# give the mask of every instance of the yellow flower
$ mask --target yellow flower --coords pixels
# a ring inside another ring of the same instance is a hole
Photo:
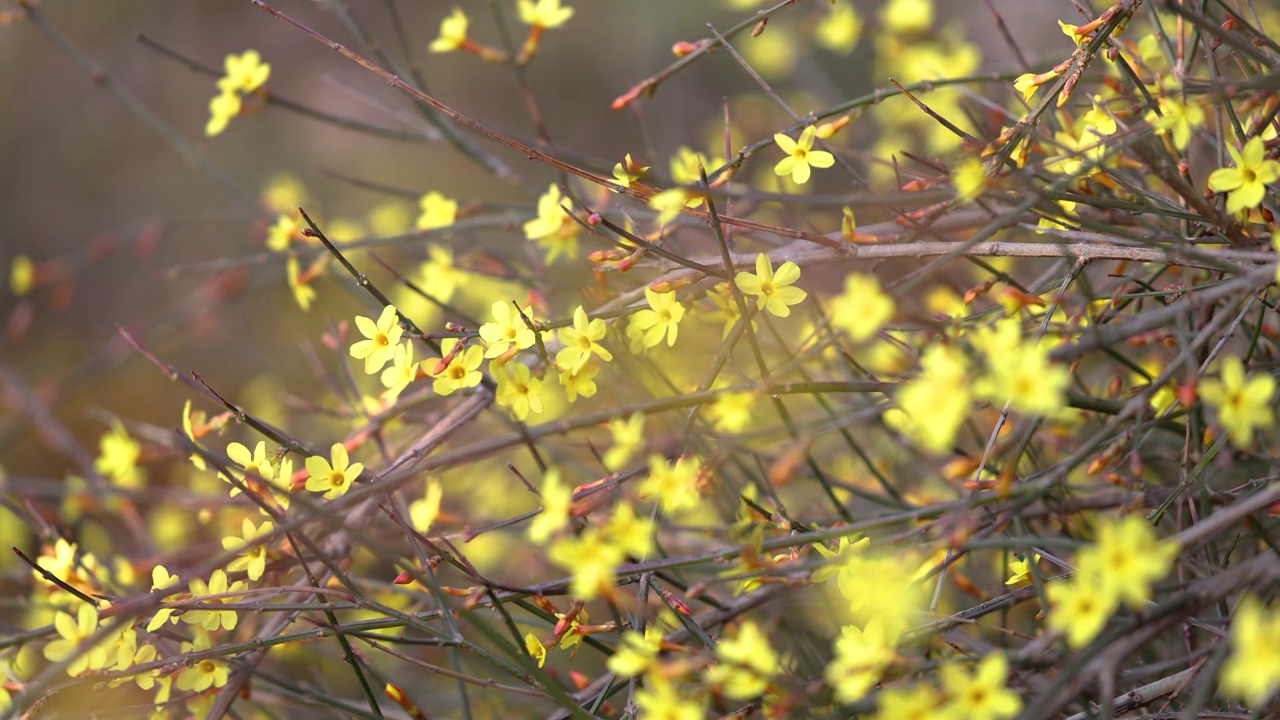
[[[692,698],[679,692],[664,673],[654,670],[645,675],[644,684],[635,694],[635,703],[639,711],[639,717],[645,720],[702,720],[706,715],[705,707],[706,701],[702,697]]]
[[[1093,583],[1105,595],[1114,597],[1136,610],[1142,608],[1151,598],[1153,583],[1170,571],[1179,551],[1176,540],[1159,541],[1149,522],[1136,515],[1129,515],[1118,521],[1107,519],[1099,523],[1095,542],[1078,553],[1076,560],[1078,576]]]
[[[722,331],[721,340],[726,339],[740,318],[740,310],[729,284],[725,282],[720,282],[708,294],[708,299],[717,307],[714,311],[706,313],[705,317],[709,320],[719,320],[722,324]],[[753,319],[751,323],[752,329],[756,330],[758,323]]]
[[[140,444],[129,436],[127,431],[119,420],[113,420],[111,431],[100,438],[100,453],[94,464],[94,470],[110,479],[112,483],[124,488],[135,489],[142,487],[146,480],[146,474],[136,465],[141,453]]]
[[[939,709],[939,716],[987,720],[999,720],[1017,715],[1023,704],[1018,694],[1007,687],[1008,661],[1001,652],[991,652],[979,662],[975,671],[971,673],[956,662],[950,662],[942,666],[942,684],[950,699]]]
[[[986,188],[987,178],[986,172],[980,160],[973,157],[968,157],[956,164],[951,174],[951,180],[956,192],[956,199],[963,204],[971,202],[981,195]]]
[[[644,415],[638,412],[626,419],[618,418],[610,419],[609,428],[614,445],[604,454],[604,465],[609,471],[615,472],[621,469],[644,443]]]
[[[287,172],[278,172],[271,177],[262,190],[260,196],[261,203],[269,212],[282,213],[294,211],[305,202],[307,197],[305,187],[298,178]]]
[[[498,300],[491,305],[491,314],[495,321],[482,324],[479,329],[479,334],[486,346],[484,357],[493,358],[503,355],[512,347],[519,349],[525,349],[534,345],[536,341],[535,333],[526,323],[520,312],[509,302]],[[533,315],[531,307],[525,305],[523,315],[532,321]]]
[[[420,272],[422,286],[426,293],[439,302],[448,302],[453,296],[458,286],[464,282],[467,276],[466,272],[460,269],[454,264],[453,251],[447,247],[433,244],[428,247],[429,259],[421,265]]]
[[[1014,89],[1022,95],[1024,102],[1029,101],[1032,97],[1042,85],[1055,79],[1062,73],[1052,70],[1047,72],[1038,74],[1032,73],[1025,73],[1017,77],[1014,82]]]
[[[872,720],[922,720],[937,716],[938,697],[934,689],[927,684],[923,683],[908,687],[887,687],[878,696],[877,712]]]
[[[370,374],[378,372],[386,363],[394,358],[395,348],[402,338],[403,330],[398,323],[398,316],[395,306],[387,305],[383,310],[377,321],[360,315],[355,318],[356,327],[366,339],[353,344],[349,351],[351,357],[365,360],[365,373]]]
[[[849,536],[844,536],[839,539],[836,551],[829,550],[822,544],[814,544],[813,549],[828,563],[813,571],[810,577],[812,583],[817,584],[825,582],[834,577],[838,577],[843,570],[846,562],[856,554],[866,549],[870,544],[870,538],[862,537],[855,541],[851,541]]]
[[[243,550],[240,555],[227,565],[227,571],[245,570],[250,581],[257,581],[264,574],[267,551],[265,543],[254,543],[253,539],[270,533],[274,527],[272,522],[264,521],[260,526],[256,526],[251,519],[245,517],[242,521],[241,535],[237,537],[226,537],[221,539],[224,550],[231,551]]]
[[[717,663],[707,670],[706,677],[708,682],[719,686],[724,695],[734,700],[746,700],[757,697],[764,692],[781,667],[778,657],[765,635],[755,623],[747,621],[742,624],[734,637],[721,639],[715,650]]]
[[[690,185],[700,182],[702,170],[710,163],[706,155],[694,151],[686,146],[680,146],[669,161],[670,173],[673,181],[680,185]]]
[[[621,551],[638,558],[646,558],[653,549],[652,539],[655,527],[648,517],[641,518],[636,515],[630,504],[622,501],[616,505],[612,514],[603,527],[603,535],[609,543]]]
[[[431,370],[434,377],[433,390],[437,395],[446,396],[457,390],[474,387],[480,383],[483,377],[479,369],[483,361],[483,351],[478,345],[472,345],[459,352],[454,351],[459,341],[455,338],[447,338],[440,343],[443,356],[450,359],[446,366],[437,373],[433,371],[440,366],[438,362]]]
[[[881,8],[880,17],[883,31],[895,34],[906,34],[922,32],[928,29],[932,22],[933,16],[933,5],[932,0],[891,0]]]
[[[705,198],[705,194],[688,190],[684,188],[673,188],[656,194],[649,199],[648,203],[650,207],[658,212],[657,221],[659,225],[664,225],[670,222],[679,215],[682,210],[687,207],[695,207],[701,204]]]
[[[1201,398],[1216,411],[1219,424],[1232,435],[1232,442],[1246,448],[1251,442],[1255,428],[1267,428],[1274,424],[1274,415],[1270,405],[1276,386],[1276,379],[1268,374],[1257,374],[1246,378],[1244,366],[1239,357],[1231,355],[1222,362],[1219,379],[1210,378],[1201,383],[1198,391]]]
[[[1221,689],[1224,694],[1241,699],[1251,707],[1261,709],[1280,686],[1280,613],[1272,609],[1264,609],[1260,601],[1252,595],[1247,595],[1237,608],[1231,623],[1230,634],[1231,652],[1221,669]]]
[[[544,666],[546,658],[546,648],[536,637],[531,631],[524,638],[526,651],[531,658],[536,661],[538,667],[540,668]]]
[[[304,312],[308,310],[317,295],[316,290],[307,282],[301,280],[298,256],[290,254],[286,262],[286,272],[287,282],[295,301]]]
[[[431,191],[423,195],[419,200],[420,214],[416,221],[416,229],[421,230],[428,230],[451,226],[456,220],[458,202],[435,191]]]
[[[580,304],[575,310],[573,327],[558,329],[558,338],[564,346],[556,355],[556,364],[563,370],[576,370],[584,366],[592,354],[598,355],[604,361],[612,361],[613,355],[597,342],[606,334],[607,329],[604,321],[599,318],[588,321],[588,316]]]
[[[286,250],[291,242],[300,236],[300,227],[299,222],[290,212],[282,212],[277,218],[276,223],[268,230],[266,245],[268,249],[279,252]]]
[[[535,544],[542,545],[554,534],[568,525],[573,497],[572,489],[561,481],[558,470],[552,469],[546,473],[541,490],[542,508],[529,525],[528,536]]]
[[[571,18],[574,13],[574,9],[569,7],[561,7],[560,0],[518,0],[518,11],[522,22],[530,26],[551,29],[559,27]]]
[[[757,307],[779,317],[788,317],[790,313],[789,306],[802,302],[808,296],[805,291],[791,286],[799,279],[801,272],[799,268],[794,262],[789,261],[782,263],[775,275],[770,259],[761,252],[756,259],[756,273],[738,272],[733,281],[743,293],[757,297]]]
[[[945,345],[932,345],[921,357],[919,374],[899,387],[893,400],[901,413],[886,412],[884,418],[889,425],[903,433],[923,448],[937,455],[950,451],[957,431],[969,414],[971,399],[969,368],[964,356],[959,350]]]
[[[271,480],[274,475],[274,469],[270,464],[267,457],[265,441],[258,441],[253,452],[250,452],[246,445],[236,442],[229,443],[226,449],[228,457],[249,474],[265,480]]]
[[[1078,26],[1066,23],[1058,19],[1058,24],[1062,33],[1074,42],[1076,47],[1080,47],[1089,36],[1089,32],[1082,35],[1077,33]]]
[[[237,91],[243,93],[253,92],[263,85],[269,77],[271,68],[269,64],[261,62],[261,55],[255,50],[250,49],[239,55],[229,54],[224,61],[225,75],[218,80],[217,84],[220,90],[225,93]]]
[[[778,147],[789,156],[775,164],[774,173],[780,176],[790,175],[793,181],[799,185],[807,182],[811,173],[811,167],[826,168],[834,166],[834,157],[830,152],[812,149],[815,136],[815,127],[807,126],[797,141],[781,133],[774,135],[774,140]]]
[[[845,54],[849,54],[856,44],[862,28],[862,21],[852,6],[845,2],[833,3],[830,13],[820,22],[815,34],[818,44],[834,52]]]
[[[1047,623],[1050,629],[1065,633],[1068,645],[1077,649],[1089,644],[1101,631],[1118,604],[1118,598],[1101,592],[1090,582],[1074,577],[1070,579],[1049,584],[1046,590],[1052,608]]]
[[[170,575],[164,565],[157,565],[152,572],[153,583],[151,587],[152,591],[161,590],[178,585],[178,576]],[[153,632],[167,622],[176,623],[178,618],[172,615],[173,608],[162,607],[158,609],[145,628],[149,632]],[[167,601],[176,596],[170,595],[163,599]]]
[[[441,53],[450,52],[457,49],[466,41],[469,21],[465,13],[459,8],[454,8],[451,14],[441,22],[439,37],[430,44],[429,49],[431,53]]]
[[[1252,137],[1239,152],[1229,144],[1228,150],[1234,161],[1235,167],[1218,169],[1211,173],[1208,180],[1209,189],[1215,192],[1229,192],[1226,207],[1227,213],[1236,214],[1259,205],[1264,197],[1267,185],[1280,179],[1280,160],[1264,159],[1265,149],[1261,137]]]
[[[1175,97],[1161,97],[1159,101],[1161,115],[1157,116],[1153,110],[1147,112],[1145,119],[1154,127],[1157,134],[1170,134],[1175,148],[1181,151],[1185,149],[1189,141],[1192,129],[1203,126],[1205,122],[1204,108],[1198,102],[1192,101],[1184,103]]]
[[[622,635],[618,646],[613,655],[608,658],[607,665],[610,671],[625,677],[634,677],[643,673],[655,662],[662,643],[663,633],[652,624],[646,627],[643,635],[634,631],[625,631]]]
[[[1013,574],[1005,581],[1005,585],[1014,585],[1029,580],[1031,576],[1031,567],[1040,561],[1041,556],[1040,553],[1034,553],[1033,557],[1029,558],[1025,557],[1021,560],[1015,559],[1010,562],[1009,569]]]
[[[708,409],[709,416],[713,418],[715,429],[719,432],[733,434],[740,433],[750,421],[759,399],[756,394],[748,391],[725,392],[718,396],[716,400]]]
[[[210,118],[207,123],[205,129],[206,136],[213,137],[222,133],[228,125],[231,118],[239,114],[242,105],[239,96],[233,92],[221,92],[212,99],[209,104]]]
[[[217,569],[212,572],[208,584],[198,578],[193,579],[189,585],[189,589],[193,598],[203,606],[213,607],[234,601],[232,594],[244,591],[247,587],[246,583],[239,581],[229,584],[226,573],[221,569]],[[217,631],[220,626],[228,630],[235,629],[238,617],[235,610],[200,609],[202,610],[188,610],[179,617],[184,622],[201,626],[207,631],[212,632]]]
[[[552,184],[546,193],[539,197],[537,208],[537,217],[524,223],[523,230],[527,239],[536,242],[547,250],[546,262],[550,264],[562,255],[569,259],[577,258],[577,238],[578,224],[570,217],[566,208],[562,207],[562,196],[558,187]]]
[[[547,556],[551,561],[573,573],[571,588],[573,595],[583,600],[591,600],[603,593],[612,592],[614,585],[614,568],[625,560],[625,554],[621,549],[606,541],[599,528],[589,528],[578,537],[561,537],[550,545]]]
[[[309,476],[306,482],[306,490],[314,492],[323,492],[325,499],[334,499],[341,496],[347,492],[364,468],[362,463],[349,463],[348,451],[342,443],[333,443],[329,460],[321,456],[311,456],[306,459],[305,466]]]
[[[630,187],[640,179],[640,177],[650,168],[647,166],[642,167],[634,161],[629,153],[624,156],[624,161],[616,164],[613,169],[613,176],[615,181],[620,185],[624,187]]]
[[[877,280],[874,276],[853,273],[846,276],[843,293],[832,300],[829,307],[831,326],[843,331],[855,342],[860,342],[874,336],[894,314],[894,300],[882,291]]]
[[[10,290],[14,296],[21,297],[29,293],[34,286],[35,274],[35,266],[28,256],[20,254],[13,258],[10,269]]]
[[[524,421],[530,413],[541,414],[544,408],[541,394],[543,379],[533,377],[528,366],[518,362],[512,364],[504,370],[493,373],[498,381],[496,401],[499,405],[510,408],[513,416],[518,420]],[[497,362],[493,360],[491,367]]]
[[[1032,341],[1018,343],[1010,352],[1000,354],[988,353],[986,358],[988,371],[975,385],[974,390],[978,396],[996,403],[1008,402],[1013,409],[1032,415],[1051,415],[1065,407],[1065,391],[1072,378],[1065,367],[1050,364],[1047,345],[1041,346]]]
[[[824,677],[839,703],[852,703],[862,699],[880,680],[882,675],[894,659],[897,637],[880,618],[872,618],[863,629],[853,625],[843,626],[841,636],[835,641],[835,656],[825,669]]]
[[[427,482],[424,497],[414,501],[409,508],[410,520],[414,528],[422,533],[427,533],[432,525],[439,516],[442,499],[442,486],[439,480],[431,477]]]
[[[417,378],[419,364],[413,360],[413,343],[403,343],[396,346],[394,358],[391,366],[383,370],[380,376],[380,382],[386,389],[382,394],[383,398],[393,400],[399,396],[407,386]]]
[[[646,287],[644,291],[650,309],[639,311],[633,315],[630,322],[643,332],[642,341],[645,348],[653,347],[661,343],[664,336],[669,347],[674,346],[678,332],[678,324],[685,314],[685,307],[677,301],[675,292],[658,293]]]
[[[54,617],[54,626],[59,638],[48,643],[43,652],[45,658],[53,662],[59,662],[69,658],[73,658],[65,671],[71,676],[77,676],[86,671],[103,669],[108,665],[109,655],[104,644],[99,644],[87,649],[81,649],[84,644],[97,633],[99,621],[98,610],[89,604],[84,602],[79,607],[75,616],[65,612],[57,612]]]
[[[640,496],[646,498],[655,498],[660,502],[664,512],[669,513],[696,507],[700,499],[700,485],[702,470],[701,459],[695,456],[678,458],[673,463],[656,454],[649,457],[649,475],[638,485],[637,490]]]
[[[576,370],[566,370],[559,373],[558,378],[560,383],[565,389],[567,399],[570,403],[575,402],[578,397],[593,397],[598,389],[594,379],[598,374],[600,370],[599,364],[589,363]]]
[[[228,672],[225,662],[212,657],[206,657],[185,668],[179,673],[176,684],[178,690],[200,692],[213,687],[221,687],[226,684]],[[206,634],[196,633],[193,642],[181,644],[183,653],[199,652],[211,649],[212,645],[211,638]]]

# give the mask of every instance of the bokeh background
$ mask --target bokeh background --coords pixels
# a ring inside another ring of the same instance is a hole
[[[15,256],[29,256],[47,275],[65,276],[22,299],[0,296],[0,316],[8,320],[0,361],[30,388],[44,391],[61,423],[89,447],[104,426],[91,408],[110,408],[152,423],[171,421],[183,395],[118,338],[117,325],[131,328],[146,345],[183,371],[196,370],[232,393],[259,376],[287,386],[299,367],[298,339],[323,327],[329,315],[349,316],[359,309],[347,290],[323,285],[319,305],[306,315],[293,306],[281,282],[282,260],[257,261],[269,217],[251,199],[276,175],[286,171],[304,183],[309,204],[325,217],[364,221],[375,207],[399,197],[333,178],[331,172],[415,193],[438,189],[452,197],[531,208],[536,197],[525,188],[502,182],[443,144],[378,139],[272,107],[236,121],[215,139],[202,135],[214,81],[166,58],[140,41],[142,35],[206,65],[220,67],[224,55],[255,47],[272,66],[269,91],[315,109],[411,133],[423,127],[406,96],[246,2],[49,0],[40,6],[47,25],[163,122],[170,132],[240,188],[239,196],[182,157],[172,144],[83,69],[32,21],[0,26],[0,264],[6,275]],[[596,158],[601,171],[629,151],[660,167],[680,144],[704,148],[720,123],[722,99],[755,96],[761,131],[786,119],[760,100],[759,88],[726,53],[719,53],[669,80],[636,111],[610,112],[610,100],[672,61],[671,44],[707,36],[707,22],[722,30],[747,16],[753,2],[585,1],[566,28],[549,33],[527,75],[554,144],[572,157]],[[425,50],[452,2],[395,2],[415,62],[436,96],[498,129],[527,140],[534,134],[511,71],[464,54],[430,55]],[[847,53],[772,41],[791,33],[768,32],[737,43],[800,112],[820,109],[887,83],[873,72],[876,2],[857,4],[866,23],[860,42]],[[1012,71],[1015,62],[993,24],[993,7],[1034,62],[1046,35],[1045,12],[1076,16],[1068,3],[997,1],[940,5],[934,27],[954,27],[981,48],[983,69]],[[0,461],[12,476],[58,476],[67,461],[42,445],[11,397],[0,422]],[[332,38],[356,46],[324,2],[281,1],[277,7]],[[517,44],[524,35],[507,3],[464,2],[477,39],[498,45],[491,6],[503,12]],[[356,18],[395,52],[395,29],[382,2],[348,3]],[[552,173],[486,141],[479,141],[540,188]],[[774,27],[813,24],[827,8],[826,1],[803,3],[776,18]],[[200,263],[246,257],[245,271],[218,285]],[[502,252],[520,241],[518,232],[494,232],[468,238]],[[869,144],[874,127],[850,135]]]
[[[406,95],[246,2],[47,1],[36,18],[0,26],[0,268],[5,278],[22,258],[35,264],[35,288],[21,297],[0,292],[0,460],[6,489],[48,517],[56,516],[65,477],[78,471],[65,450],[70,442],[92,458],[114,415],[150,428],[176,428],[190,389],[169,379],[119,335],[123,329],[180,374],[194,372],[257,416],[304,436],[316,420],[294,400],[318,388],[312,361],[322,335],[358,314],[370,314],[370,300],[336,272],[316,282],[319,300],[303,313],[286,288],[283,256],[264,251],[264,239],[276,216],[260,204],[262,190],[286,176],[303,188],[302,203],[340,240],[376,237],[412,224],[418,195],[435,190],[459,200],[470,214],[514,213],[511,224],[432,237],[475,266],[527,259],[528,247],[519,227],[554,176],[552,171],[485,139],[475,141],[510,165],[525,183],[500,180],[434,137]],[[551,138],[545,151],[603,174],[628,152],[662,174],[679,146],[711,149],[722,130],[724,102],[733,112],[734,148],[767,137],[791,121],[729,54],[721,51],[664,82],[655,96],[621,112],[608,109],[612,99],[672,62],[672,43],[697,40],[746,19],[758,3],[667,0],[581,0],[569,25],[547,33],[525,77]],[[740,36],[734,45],[800,115],[888,86],[888,71],[877,62],[877,3],[855,4],[864,21],[859,40],[839,50],[789,40],[811,35],[831,5],[814,0],[782,12],[759,37]],[[530,143],[535,133],[513,72],[462,53],[431,55],[426,50],[453,2],[393,2],[399,21],[389,18],[387,2],[347,2],[355,18],[391,53],[420,70],[434,96],[498,130]],[[1024,71],[993,21],[995,10],[1036,68],[1071,52],[1046,15],[1079,18],[1068,2],[992,0],[988,3],[939,4],[929,35],[969,39],[979,50],[975,70],[1004,73]],[[216,138],[203,135],[215,81],[156,50],[156,44],[216,69],[227,54],[256,48],[273,69],[266,88],[274,95],[319,111],[398,131],[409,139],[375,137],[272,106],[237,118]],[[919,112],[899,97],[871,122],[853,124],[838,140],[854,163],[900,113],[918,119]],[[280,0],[278,8],[318,31],[362,51],[326,1]],[[471,37],[501,46],[493,11],[501,12],[517,46],[524,36],[509,2],[460,2],[472,19]],[[584,260],[548,274],[547,294],[572,294],[591,281]],[[0,508],[3,542],[31,549],[35,537],[20,513]],[[427,254],[424,241],[386,247],[384,254],[410,275]],[[812,191],[832,195],[834,227],[842,194],[866,190],[832,174]],[[173,485],[166,472],[188,472],[182,457],[151,463],[152,482]],[[460,294],[460,308],[480,314],[492,296]],[[746,171],[771,183],[773,159],[762,159]],[[395,284],[364,258],[360,266],[386,285]],[[21,588],[26,572],[13,572],[2,587]],[[74,59],[85,58],[97,70],[88,73]],[[7,552],[0,562],[21,571]]]

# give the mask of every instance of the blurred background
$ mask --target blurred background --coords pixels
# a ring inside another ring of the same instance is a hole
[[[112,416],[174,429],[190,391],[172,382],[119,335],[121,328],[179,373],[198,372],[213,386],[272,423],[291,424],[280,398],[316,387],[305,344],[370,308],[369,300],[336,272],[316,280],[318,300],[304,313],[286,288],[284,256],[264,251],[265,238],[277,215],[263,191],[303,205],[344,241],[410,230],[421,194],[436,190],[462,203],[464,216],[509,211],[514,219],[446,237],[460,259],[483,265],[477,249],[502,262],[526,256],[520,222],[533,216],[537,197],[555,177],[550,170],[483,138],[469,137],[513,169],[521,182],[501,180],[443,142],[403,93],[247,2],[48,0],[34,17],[18,20],[12,0],[0,0],[12,23],[0,26],[0,263],[5,279],[29,269],[30,289],[0,293],[0,462],[10,491],[55,502],[61,477],[76,471],[73,446],[92,458]],[[762,3],[582,0],[565,27],[547,31],[523,76],[550,135],[547,152],[604,175],[628,152],[666,179],[668,160],[682,145],[723,156],[723,103],[731,108],[734,150],[793,123],[730,54],[721,51],[664,81],[655,96],[616,112],[612,100],[673,62],[672,47],[745,22]],[[886,18],[879,3],[856,3],[854,25],[824,37],[833,5],[817,0],[781,12],[758,37],[739,34],[733,45],[798,114],[813,113],[887,85],[890,75],[906,82],[951,74],[957,67],[886,67],[883,25],[918,23],[913,32],[947,64],[959,62],[972,72],[1019,72],[1063,59],[1071,50],[1046,13],[1081,22],[1068,2],[1007,0],[939,6],[929,16]],[[500,131],[531,143],[536,133],[513,70],[463,53],[431,54],[426,49],[454,4],[441,2],[348,2],[353,19],[399,62],[420,71],[432,95]],[[301,114],[273,104],[235,118],[216,138],[204,134],[216,77],[193,70],[189,61],[221,71],[225,55],[256,49],[271,66],[268,93],[307,110]],[[462,2],[472,22],[469,36],[486,45],[503,47],[496,11],[517,48],[526,35],[511,2]],[[853,123],[836,141],[856,164],[878,137],[921,114],[900,98],[871,121]],[[279,0],[278,9],[361,53],[365,50],[326,1]],[[840,198],[857,184],[832,174],[812,190],[833,196],[829,230],[838,226]],[[399,243],[386,252],[415,266],[428,255],[421,243]],[[6,520],[6,544],[28,544],[30,529]],[[381,129],[376,135],[312,117],[319,112]],[[766,158],[744,170],[761,182],[778,183]],[[558,271],[578,286],[589,283],[584,260]],[[1023,61],[1009,47],[992,14],[1021,46]],[[462,294],[463,309],[480,311],[488,300]],[[929,2],[895,4],[925,13]]]
[[[332,402],[316,392],[320,339],[357,314],[372,315],[370,299],[333,268],[313,282],[319,296],[309,310],[300,309],[287,286],[284,255],[266,251],[267,234],[283,209],[301,203],[336,240],[352,241],[411,233],[420,195],[434,190],[460,202],[462,217],[506,219],[430,237],[475,271],[473,292],[459,290],[456,306],[483,315],[493,295],[478,288],[530,258],[520,223],[534,216],[538,197],[556,177],[551,170],[488,140],[467,136],[512,169],[519,180],[500,179],[443,141],[402,92],[247,2],[47,0],[35,16],[0,26],[0,277],[9,281],[0,296],[0,487],[14,505],[0,508],[2,544],[33,548],[32,514],[74,522],[63,496],[64,477],[83,474],[117,415],[135,436],[175,430],[192,391],[164,375],[157,362],[184,376],[197,371],[213,388],[265,420],[306,437],[317,418],[295,398]],[[401,65],[419,71],[433,96],[499,131],[531,144],[536,132],[519,82],[525,82],[550,137],[545,152],[607,177],[626,152],[654,168],[655,184],[670,182],[669,160],[683,146],[723,158],[724,106],[729,105],[734,151],[795,122],[729,53],[719,52],[664,80],[655,95],[620,111],[609,110],[612,100],[673,62],[672,47],[748,21],[761,4],[748,1],[581,0],[567,25],[544,33],[535,60],[520,74],[461,52],[427,52],[453,2],[346,2],[356,23]],[[807,0],[777,15],[760,35],[739,34],[733,46],[798,115],[820,111],[900,80],[905,83],[963,73],[1016,73],[1058,62],[1072,50],[1046,13],[1081,22],[1067,1],[992,0],[988,3],[894,2],[898,17],[886,17],[881,3]],[[833,141],[879,192],[896,189],[868,158],[891,139],[925,154],[946,152],[909,103],[899,97],[872,110]],[[216,77],[193,69],[192,63],[221,72],[225,56],[254,48],[272,68],[266,91],[303,112],[276,104],[248,109],[215,138],[204,134]],[[833,172],[806,188],[783,183],[771,173],[775,157],[765,157],[744,167],[743,178],[761,189],[829,195],[822,231],[836,230],[845,196],[868,185]],[[458,2],[471,18],[469,37],[492,47],[519,46],[527,33],[507,2]],[[278,0],[280,11],[363,54],[367,50],[327,1]],[[572,297],[592,282],[584,259],[540,273],[543,294]],[[190,470],[182,457],[149,458],[143,446],[152,488],[177,487]],[[409,277],[428,256],[425,240],[412,238],[379,249]],[[912,38],[913,55],[883,43],[889,24]],[[184,536],[151,525],[159,547],[187,547]],[[78,539],[100,553],[119,547],[85,528]],[[390,288],[395,282],[367,258],[354,255],[363,270]],[[440,330],[443,317],[418,306],[426,330]],[[838,31],[828,29],[836,7],[854,10]],[[1023,51],[1019,60],[995,22],[996,13]],[[208,497],[222,497],[226,488],[206,476]],[[121,329],[156,358],[154,363],[122,338]],[[367,133],[315,115],[331,116],[378,131]],[[15,20],[13,0],[0,0],[0,12]],[[30,573],[7,574],[6,592]],[[1008,79],[985,95],[1007,96]],[[569,302],[554,302],[553,317],[563,317]],[[181,517],[200,503],[169,507]],[[493,518],[511,510],[494,499]],[[0,553],[0,565],[16,566],[10,553]],[[486,472],[506,473],[497,457]],[[584,238],[583,254],[601,248]]]

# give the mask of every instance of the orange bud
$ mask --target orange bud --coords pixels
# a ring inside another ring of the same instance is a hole
[[[611,110],[619,110],[633,102],[642,96],[651,96],[656,88],[656,81],[650,78],[635,86],[625,93],[614,100],[611,104]]]
[[[700,50],[709,42],[705,39],[693,42],[683,41],[679,41],[673,44],[671,48],[672,54],[676,57],[684,57]]]
[[[691,609],[684,602],[677,598],[668,590],[661,587],[657,587],[658,592],[669,605],[678,613],[685,616],[691,616]]]
[[[658,281],[649,285],[649,289],[659,294],[668,293],[691,284],[702,278],[698,275],[694,275],[667,281]]]
[[[945,479],[953,481],[970,476],[977,470],[981,461],[979,457],[960,455],[947,462],[942,469],[942,475]]]
[[[818,125],[815,129],[815,133],[816,137],[824,140],[830,138],[850,123],[852,120],[853,113],[848,113],[834,120]]]
[[[1198,398],[1196,381],[1194,377],[1189,377],[1178,385],[1176,390],[1178,399],[1181,405],[1185,407],[1192,407]]]
[[[995,281],[988,280],[973,288],[966,291],[963,297],[963,304],[968,305],[978,298],[986,294],[994,285]]]
[[[1016,479],[1016,472],[1014,464],[1008,464],[1000,470],[996,485],[997,493],[1002,500],[1008,497],[1011,488]]]
[[[806,459],[810,445],[809,441],[801,440],[792,444],[770,467],[767,474],[769,481],[776,487],[780,487],[790,482],[799,466]]]
[[[1145,464],[1140,455],[1135,452],[1129,456],[1129,470],[1132,476],[1136,478],[1141,478],[1145,472]]]
[[[980,599],[984,597],[983,593],[979,590],[975,584],[964,575],[958,572],[953,572],[950,576],[953,580],[953,582],[958,589],[965,593]]]
[[[616,262],[621,260],[627,256],[627,252],[619,249],[611,249],[609,250],[600,250],[592,252],[588,256],[588,260],[593,263]]]

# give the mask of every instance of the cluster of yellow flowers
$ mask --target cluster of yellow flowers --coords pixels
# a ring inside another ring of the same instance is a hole
[[[224,62],[225,74],[217,80],[216,84],[219,92],[209,103],[210,117],[205,128],[205,134],[211,137],[221,134],[226,128],[230,119],[242,113],[244,97],[259,92],[270,75],[271,68],[269,64],[262,62],[260,54],[255,50],[247,50],[239,55],[228,55]]]

